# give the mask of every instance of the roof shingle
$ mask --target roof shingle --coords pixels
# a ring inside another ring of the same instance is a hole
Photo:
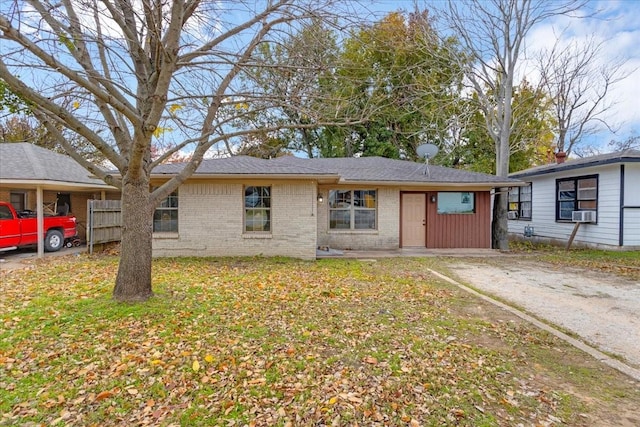
[[[70,157],[29,143],[0,143],[0,179],[34,181],[50,181],[105,186],[104,182],[94,177],[83,167]]]
[[[456,183],[468,184],[499,185],[511,183],[515,185],[521,181],[486,174],[432,165],[427,166],[423,163],[377,157],[343,158],[314,158],[310,159],[286,156],[268,160],[243,156],[236,156],[225,158],[207,159],[202,162],[194,175],[258,175],[262,176],[277,175],[290,175],[294,176],[315,175],[322,175],[340,177],[342,182],[434,183],[443,183],[449,184]],[[183,168],[185,164],[169,164],[156,167],[153,174],[170,175],[178,173]]]

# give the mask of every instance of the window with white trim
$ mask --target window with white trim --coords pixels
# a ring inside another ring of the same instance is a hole
[[[344,190],[330,190],[329,195],[329,229],[334,230],[375,230],[377,226],[377,190]]]
[[[244,193],[244,232],[248,233],[259,232],[271,232],[271,186],[246,186]]]
[[[153,232],[165,232],[178,233],[178,192],[176,190],[160,203],[154,212],[153,225]]]

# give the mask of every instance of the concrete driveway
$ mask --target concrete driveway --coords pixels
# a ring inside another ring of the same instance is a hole
[[[0,272],[1,272],[30,267],[38,260],[36,248],[26,248],[24,249],[14,250],[12,251],[0,252]],[[45,259],[63,256],[73,255],[86,252],[87,250],[86,245],[81,245],[83,246],[68,248],[64,247],[56,252],[45,252]]]
[[[496,296],[522,309],[538,319],[548,321],[576,334],[585,342],[600,350],[620,357],[628,365],[636,370],[640,369],[640,283],[624,279],[614,275],[584,270],[562,268],[529,260],[507,257],[498,259],[472,261],[464,260],[454,260],[448,265],[457,279],[484,293]]]

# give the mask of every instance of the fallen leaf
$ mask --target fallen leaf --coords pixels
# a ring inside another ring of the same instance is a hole
[[[95,399],[96,401],[100,401],[111,397],[114,395],[113,391],[109,390],[105,391],[104,391],[97,394]]]

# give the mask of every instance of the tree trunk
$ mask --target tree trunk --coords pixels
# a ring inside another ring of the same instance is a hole
[[[151,268],[152,264],[152,230],[153,210],[150,206],[149,199],[149,184],[147,179],[134,180],[124,179],[122,193],[122,225],[121,254],[116,282],[113,293],[113,298],[118,301],[134,302],[146,300],[152,296]]]
[[[494,196],[492,229],[492,248],[504,251],[509,250],[508,239],[508,223],[507,219],[508,203],[508,195],[506,187],[501,189],[496,189],[496,192]]]
[[[508,235],[508,220],[507,216],[508,208],[508,188],[497,188],[494,197],[492,231],[492,247],[506,252],[509,248]],[[510,153],[509,139],[510,133],[508,129],[508,124],[510,123],[510,107],[504,107],[508,110],[505,114],[509,119],[503,122],[503,131],[501,132],[499,142],[496,148],[496,175],[504,178],[508,177]],[[509,97],[511,92],[508,91]]]

